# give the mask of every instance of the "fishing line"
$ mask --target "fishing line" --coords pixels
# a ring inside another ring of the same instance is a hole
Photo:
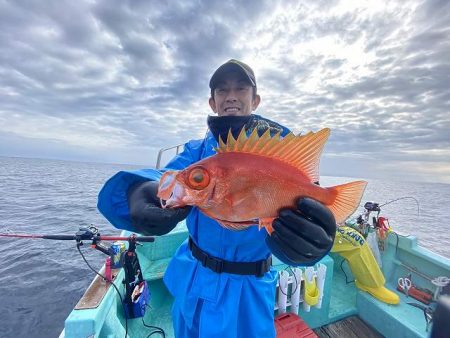
[[[397,257],[398,250],[399,240],[399,234],[398,236],[397,232],[391,231],[396,237],[395,253],[395,257]],[[389,236],[389,233],[388,234]]]
[[[417,217],[421,216],[420,215],[419,203],[417,199],[411,196],[405,196],[403,197],[402,197],[388,201],[383,204],[379,206],[380,208],[386,205],[388,205],[394,202],[405,199],[412,199],[416,202],[417,208]]]
[[[296,283],[295,289],[292,292],[292,285],[291,288],[291,295],[295,293],[298,287],[298,283],[299,284],[295,274],[290,265],[289,268],[291,271],[293,276]]]
[[[0,237],[13,238],[45,239],[56,240],[77,240],[76,247],[83,260],[90,270],[113,286],[118,295],[124,311],[126,315],[126,305],[118,288],[113,281],[109,280],[93,268],[87,260],[80,248],[83,244],[82,240],[92,240],[92,246],[105,254],[110,255],[110,249],[99,243],[103,240],[112,240],[116,241],[127,240],[131,243],[136,241],[153,242],[155,237],[151,236],[142,236],[137,239],[135,234],[129,237],[117,236],[101,236],[98,230],[95,226],[91,226],[87,227],[81,227],[75,235],[50,235],[28,234],[14,234],[8,229],[4,229],[5,233],[0,233]],[[157,332],[161,334],[165,337],[164,330],[160,327],[144,325],[158,330],[151,333],[149,336]],[[128,336],[128,317],[125,315],[125,338]]]
[[[343,259],[342,260],[340,264],[340,267],[342,271],[344,274],[346,282],[346,284],[349,284],[355,282],[355,280],[349,281],[348,280],[347,275],[343,268],[343,263],[347,261],[345,258]]]
[[[398,249],[399,243],[399,237],[409,237],[412,235],[405,235],[399,234],[396,232],[392,230],[390,230],[387,235],[388,237],[390,233],[394,234],[396,237],[395,254],[396,258],[397,256]]]
[[[91,270],[106,281],[112,285],[115,289],[120,299],[120,303],[121,303],[124,310],[124,313],[126,313],[125,304],[121,295],[120,292],[115,284],[104,276],[95,270],[89,263],[86,259],[82,252],[81,253],[80,247],[83,243],[77,243],[77,249],[84,261]],[[143,326],[154,329],[156,330],[152,332],[146,337],[149,337],[155,333],[157,333],[161,334],[163,338],[165,338],[165,333],[163,329],[159,327],[155,326],[147,325],[144,321],[143,317],[141,317],[142,319]],[[128,334],[128,319],[126,315],[125,316],[125,338],[127,338]],[[146,305],[149,307],[147,303]]]
[[[80,246],[83,244],[79,241],[76,245],[77,249],[81,256],[84,261],[87,265],[93,272],[112,285],[116,291],[120,299],[120,301],[124,310],[124,313],[126,313],[125,305],[123,301],[123,299],[117,287],[113,282],[109,280],[104,276],[95,270],[89,263],[80,249]],[[127,338],[128,330],[128,320],[126,315],[125,317],[125,338]]]
[[[287,271],[289,269],[291,272],[294,279],[296,283],[295,289],[292,292],[292,287],[291,285],[291,290],[290,295],[294,294],[297,289],[298,285],[298,282],[294,272],[293,271],[290,265],[283,270]],[[283,291],[280,286],[280,288],[279,289],[283,295],[288,296],[288,294],[283,292]]]
[[[126,308],[125,310],[126,305],[124,302],[119,290],[115,284],[104,276],[95,270],[88,262],[83,254],[80,249],[81,244],[83,243],[77,243],[77,248],[84,261],[88,266],[90,269],[109,283],[114,287],[120,299],[120,303],[121,303],[124,310],[124,313],[126,313]],[[146,337],[151,337],[154,333],[158,333],[161,334],[163,338],[165,338],[165,333],[163,329],[159,327],[145,324],[143,316],[142,319],[143,326],[154,329],[156,330],[152,332]],[[126,315],[125,316],[125,338],[127,338],[128,334],[128,319]],[[146,304],[149,308],[148,304]]]
[[[147,338],[151,336],[156,333],[159,333],[164,338],[165,338],[165,331],[160,327],[155,326],[146,324],[144,320],[144,317],[141,317],[143,325],[148,328],[154,329],[156,331],[152,331],[149,335],[148,333]],[[144,305],[150,309],[152,307],[147,304]],[[145,306],[141,307],[144,308],[144,307]]]

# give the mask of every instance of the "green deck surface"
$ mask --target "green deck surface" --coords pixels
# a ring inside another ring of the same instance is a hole
[[[149,283],[150,290],[152,290],[150,308],[146,313],[144,320],[146,324],[162,328],[165,332],[166,338],[173,338],[174,336],[172,324],[171,311],[172,303],[173,299],[167,290],[161,279],[159,280],[155,280]],[[155,329],[148,328],[144,326],[141,318],[129,321],[129,337],[147,337]],[[155,334],[150,337],[162,337],[159,334]]]

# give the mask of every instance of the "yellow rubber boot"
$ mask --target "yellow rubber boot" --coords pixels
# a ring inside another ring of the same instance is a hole
[[[347,260],[355,280],[355,285],[360,289],[367,292],[381,301],[390,304],[398,304],[400,300],[397,294],[384,287],[385,279],[376,261],[370,248],[361,234],[357,230],[344,226],[337,229],[335,240],[331,251],[339,254]]]

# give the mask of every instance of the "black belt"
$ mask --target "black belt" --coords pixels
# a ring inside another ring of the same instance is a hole
[[[198,247],[194,242],[190,236],[189,238],[189,247],[193,255],[197,260],[201,262],[203,266],[208,268],[217,273],[222,273],[222,272],[241,275],[255,275],[259,277],[265,273],[269,271],[272,264],[272,258],[270,255],[267,259],[254,262],[234,262],[221,259],[210,255]]]

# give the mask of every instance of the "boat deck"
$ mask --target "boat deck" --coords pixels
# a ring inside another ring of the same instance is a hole
[[[342,263],[343,259],[334,253],[323,258],[320,263],[327,266],[325,281],[327,288],[320,307],[308,308],[299,303],[298,314],[319,337],[367,337],[371,338],[392,337],[424,338],[429,336],[426,321],[422,310],[407,303],[418,303],[404,294],[400,294],[400,304],[392,305],[381,302],[367,293],[359,290],[351,282],[353,278],[349,267]],[[60,337],[72,338],[85,337],[92,335],[99,337],[123,337],[127,335],[135,338],[152,336],[156,326],[162,328],[166,338],[174,338],[171,314],[173,299],[162,280],[163,275],[170,258],[166,253],[175,251],[186,237],[186,233],[179,231],[149,245],[144,245],[137,248],[144,278],[148,281],[148,286],[151,291],[150,304],[143,318],[125,320],[123,308],[114,288],[103,288],[102,284],[94,283],[90,287],[98,286],[103,289],[101,301],[95,293],[87,292],[89,299],[83,299],[65,321],[65,330]],[[394,237],[389,237],[388,247],[383,256],[383,270],[386,281],[385,286],[395,292],[398,278],[412,274],[417,286],[433,290],[431,281],[433,276],[450,276],[450,260],[433,254],[417,246],[415,238],[401,237],[397,244]],[[122,269],[117,274],[117,286],[122,294],[124,287],[120,282],[123,278],[124,273]],[[274,258],[273,265],[278,271],[285,270],[286,266]]]
[[[357,316],[352,316],[347,318],[331,324],[321,327],[317,329],[313,330],[320,338],[339,338],[343,337],[350,338],[357,338],[361,337],[372,338],[380,338],[384,337],[368,325]]]

